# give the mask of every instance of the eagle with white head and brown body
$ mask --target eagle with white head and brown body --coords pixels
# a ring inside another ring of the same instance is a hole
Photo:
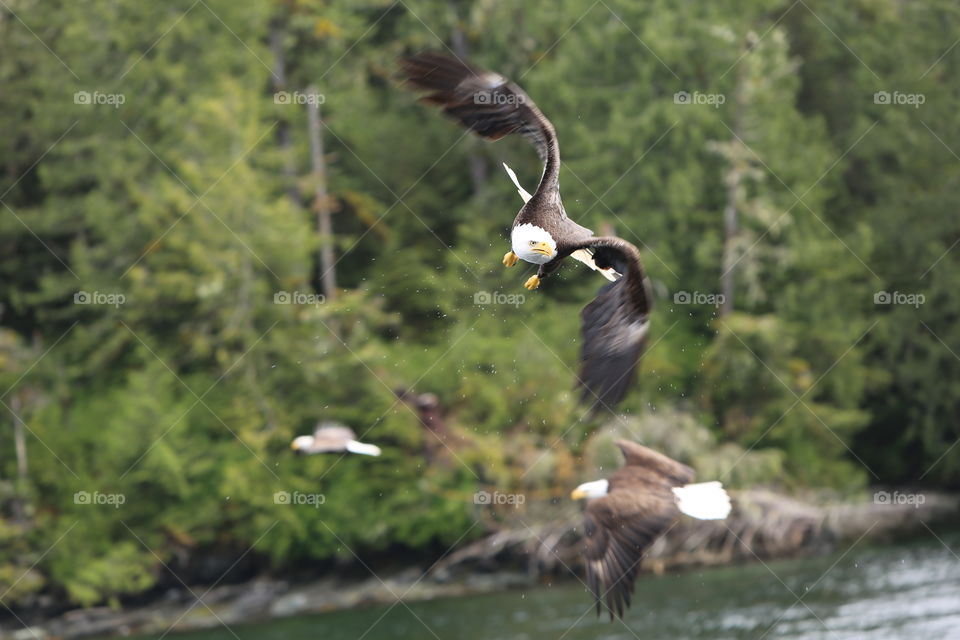
[[[538,273],[526,280],[525,287],[532,290],[559,267],[564,258],[574,257],[611,280],[582,312],[581,366],[578,378],[584,400],[591,403],[595,412],[601,405],[610,408],[622,399],[630,387],[647,338],[651,300],[651,294],[637,248],[625,240],[615,237],[600,237],[567,217],[559,192],[560,157],[557,137],[553,126],[519,86],[498,74],[477,68],[461,60],[434,53],[423,53],[401,59],[401,69],[404,80],[415,88],[428,92],[421,100],[441,107],[444,113],[481,137],[493,141],[512,134],[521,135],[534,146],[545,166],[536,192],[529,194],[520,186],[513,171],[504,165],[525,203],[514,220],[511,235],[511,250],[504,255],[503,264],[509,268],[522,260],[539,266]]]
[[[608,478],[580,484],[571,494],[571,498],[588,500],[584,516],[584,549],[587,583],[595,598],[598,616],[603,603],[612,617],[621,617],[630,604],[635,579],[646,551],[659,537],[668,531],[683,513],[695,518],[705,520],[726,518],[731,509],[730,499],[719,481],[689,484],[695,478],[693,469],[655,451],[630,441],[622,440],[617,442],[625,458],[625,465]]]

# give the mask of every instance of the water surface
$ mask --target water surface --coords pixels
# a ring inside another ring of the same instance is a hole
[[[166,635],[173,640],[408,640],[412,639],[467,640],[701,640],[768,639],[817,640],[960,639],[960,560],[947,546],[960,551],[960,535],[941,536],[942,542],[929,532],[924,539],[908,544],[872,548],[863,543],[828,556],[689,571],[662,576],[642,575],[637,583],[633,606],[622,622],[596,617],[584,585],[575,580],[502,593],[360,609],[216,629],[211,631]],[[160,638],[142,635],[141,640]]]

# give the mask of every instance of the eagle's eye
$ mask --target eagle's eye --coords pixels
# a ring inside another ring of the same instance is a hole
[[[530,240],[529,243],[530,246],[535,246],[537,244],[535,240]]]

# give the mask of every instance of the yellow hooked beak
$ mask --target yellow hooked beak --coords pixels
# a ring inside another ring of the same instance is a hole
[[[292,441],[290,446],[292,450],[298,450],[299,448],[298,443],[297,445],[296,441]]]
[[[588,497],[585,491],[579,488],[572,490],[570,495],[571,499],[575,500],[584,499]]]
[[[544,255],[550,258],[553,254],[553,250],[548,243],[544,242],[538,242],[531,246],[530,251],[536,253]]]

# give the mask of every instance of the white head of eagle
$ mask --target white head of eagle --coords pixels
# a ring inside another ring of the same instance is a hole
[[[551,234],[541,227],[528,223],[524,223],[513,228],[511,235],[512,251],[522,260],[535,264],[544,264],[555,258],[557,244]]]
[[[578,486],[571,494],[571,499],[592,499],[604,497],[608,494],[609,486],[609,481],[604,479],[584,483]]]

